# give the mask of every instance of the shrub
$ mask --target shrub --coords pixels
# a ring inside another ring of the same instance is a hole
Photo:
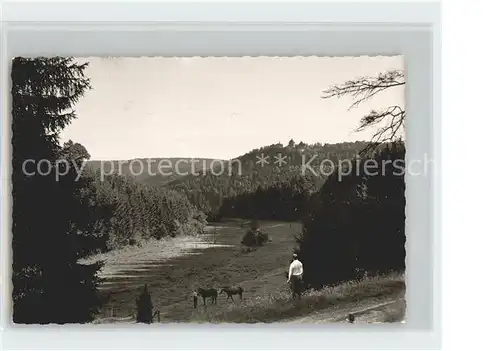
[[[263,232],[259,230],[249,229],[246,233],[241,242],[242,244],[246,246],[251,247],[261,246],[270,241],[270,238],[268,234]]]

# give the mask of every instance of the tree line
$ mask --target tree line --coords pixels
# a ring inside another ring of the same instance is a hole
[[[184,194],[176,191],[161,189],[157,187],[139,183],[131,177],[112,174],[101,179],[100,171],[91,169],[84,172],[84,181],[88,182],[82,193],[82,198],[88,203],[87,212],[82,213],[82,222],[92,226],[92,237],[88,239],[84,236],[79,237],[83,241],[80,246],[86,255],[100,252],[104,252],[128,245],[140,245],[143,240],[177,236],[185,234],[189,235],[201,232],[206,223],[206,216],[192,205]]]

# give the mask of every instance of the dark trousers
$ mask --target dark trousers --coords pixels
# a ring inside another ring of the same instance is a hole
[[[197,296],[193,296],[193,300],[194,308],[197,308],[197,303],[198,297]]]
[[[291,287],[293,293],[299,295],[299,297],[302,291],[302,276],[300,276],[292,275],[290,279]]]

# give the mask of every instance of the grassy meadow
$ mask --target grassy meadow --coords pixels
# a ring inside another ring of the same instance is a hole
[[[131,317],[135,310],[135,300],[145,283],[152,296],[154,308],[160,311],[160,322],[175,322],[248,323],[290,321],[301,316],[306,316],[318,310],[343,307],[351,309],[367,304],[373,304],[404,296],[405,285],[403,275],[395,274],[383,277],[369,278],[361,282],[351,282],[318,291],[307,292],[300,301],[292,301],[285,275],[295,244],[294,236],[301,230],[301,224],[272,221],[261,221],[261,228],[271,236],[272,241],[253,251],[244,252],[240,242],[247,229],[240,227],[240,221],[228,221],[211,225],[203,239],[207,243],[200,245],[200,238],[183,238],[165,239],[178,248],[184,245],[184,249],[170,256],[163,255],[169,246],[164,242],[156,244],[156,255],[150,244],[142,248],[133,248],[134,253],[114,253],[113,265],[125,264],[128,269],[114,272],[108,270],[101,292],[108,299],[102,311],[101,322]],[[233,302],[224,295],[219,295],[217,304],[211,305],[208,298],[206,308],[200,298],[197,309],[193,309],[192,291],[197,288],[219,288],[226,285],[240,285],[244,290],[242,302],[236,295]],[[161,259],[152,260],[155,255]]]
[[[280,289],[274,293],[270,293],[245,301],[239,305],[234,305],[222,310],[207,309],[196,315],[193,319],[200,322],[223,323],[267,323],[278,322],[313,323],[317,321],[342,322],[348,314],[360,309],[359,315],[365,314],[365,310],[371,310],[371,306],[383,305],[389,301],[391,306],[382,306],[387,316],[383,316],[383,322],[390,322],[401,321],[404,317],[405,307],[398,303],[404,299],[405,287],[404,278],[399,274],[369,278],[359,282],[347,282],[335,287],[326,288],[316,291],[309,291],[305,293],[300,301],[290,299],[290,295],[287,289]]]

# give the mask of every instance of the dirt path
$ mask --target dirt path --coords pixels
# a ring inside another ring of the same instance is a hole
[[[400,297],[396,298],[393,297],[385,299],[370,299],[354,304],[346,304],[339,306],[321,310],[308,315],[283,321],[285,323],[298,324],[314,324],[337,323],[348,323],[346,318],[351,313],[354,317],[354,323],[359,324],[369,324],[391,322],[400,322],[403,320],[406,306],[404,298]]]

